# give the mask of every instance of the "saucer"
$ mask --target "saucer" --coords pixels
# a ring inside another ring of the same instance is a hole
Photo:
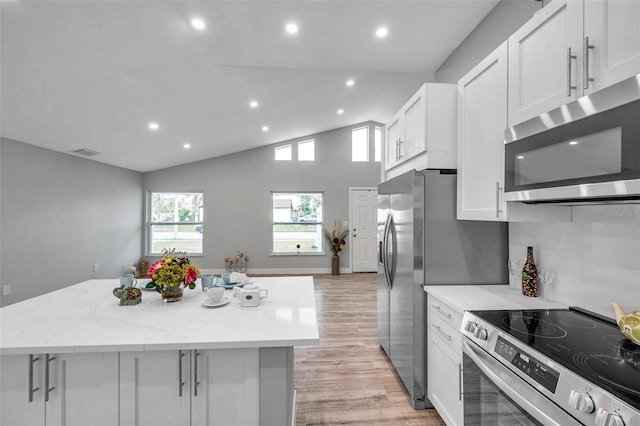
[[[216,307],[223,306],[229,303],[230,301],[231,300],[226,297],[223,297],[220,301],[216,302],[210,302],[208,299],[203,302],[203,306],[208,307]]]
[[[220,287],[228,289],[236,287],[242,287],[245,285],[252,283],[252,281],[248,280],[244,282],[226,284],[223,280],[220,280],[215,286]]]

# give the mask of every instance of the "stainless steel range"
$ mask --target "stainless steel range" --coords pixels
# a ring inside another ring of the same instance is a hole
[[[466,312],[462,323],[464,362],[463,366],[465,425],[561,425],[640,426],[640,347],[623,337],[613,321],[577,308],[568,309],[476,311]]]

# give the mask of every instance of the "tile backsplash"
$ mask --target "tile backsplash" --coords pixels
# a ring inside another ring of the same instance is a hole
[[[572,221],[568,223],[509,223],[509,258],[521,267],[526,255],[526,246],[534,246],[534,259],[540,271],[546,272],[547,280],[540,283],[540,295],[572,306],[579,306],[609,317],[613,317],[611,302],[619,302],[626,311],[640,310],[640,205],[635,204],[572,207]],[[510,285],[520,287],[520,270],[510,276]]]

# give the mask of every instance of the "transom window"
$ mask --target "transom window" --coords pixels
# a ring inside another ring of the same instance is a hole
[[[291,161],[292,159],[292,146],[289,144],[286,145],[278,146],[274,148],[274,159],[277,161]]]
[[[298,161],[315,161],[315,141],[313,140],[309,140],[298,142]]]
[[[300,254],[323,253],[322,228],[322,206],[323,194],[319,192],[272,192],[272,254]]]
[[[190,254],[203,254],[203,197],[203,192],[149,192],[148,229],[148,246],[147,250],[149,255],[161,255],[163,250],[173,250]]]

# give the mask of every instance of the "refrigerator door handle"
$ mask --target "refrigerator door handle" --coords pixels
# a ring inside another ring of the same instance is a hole
[[[389,248],[388,244],[389,240],[389,234],[391,215],[388,215],[386,220],[384,229],[383,234],[383,249],[382,260],[383,268],[387,285],[387,287],[391,288],[391,281],[389,267],[388,268],[389,262],[388,250]]]
[[[389,278],[390,288],[392,288],[395,280],[395,276],[397,261],[397,243],[395,223],[393,216],[394,215],[390,215],[389,222],[388,240],[387,244],[391,244],[389,268]]]

